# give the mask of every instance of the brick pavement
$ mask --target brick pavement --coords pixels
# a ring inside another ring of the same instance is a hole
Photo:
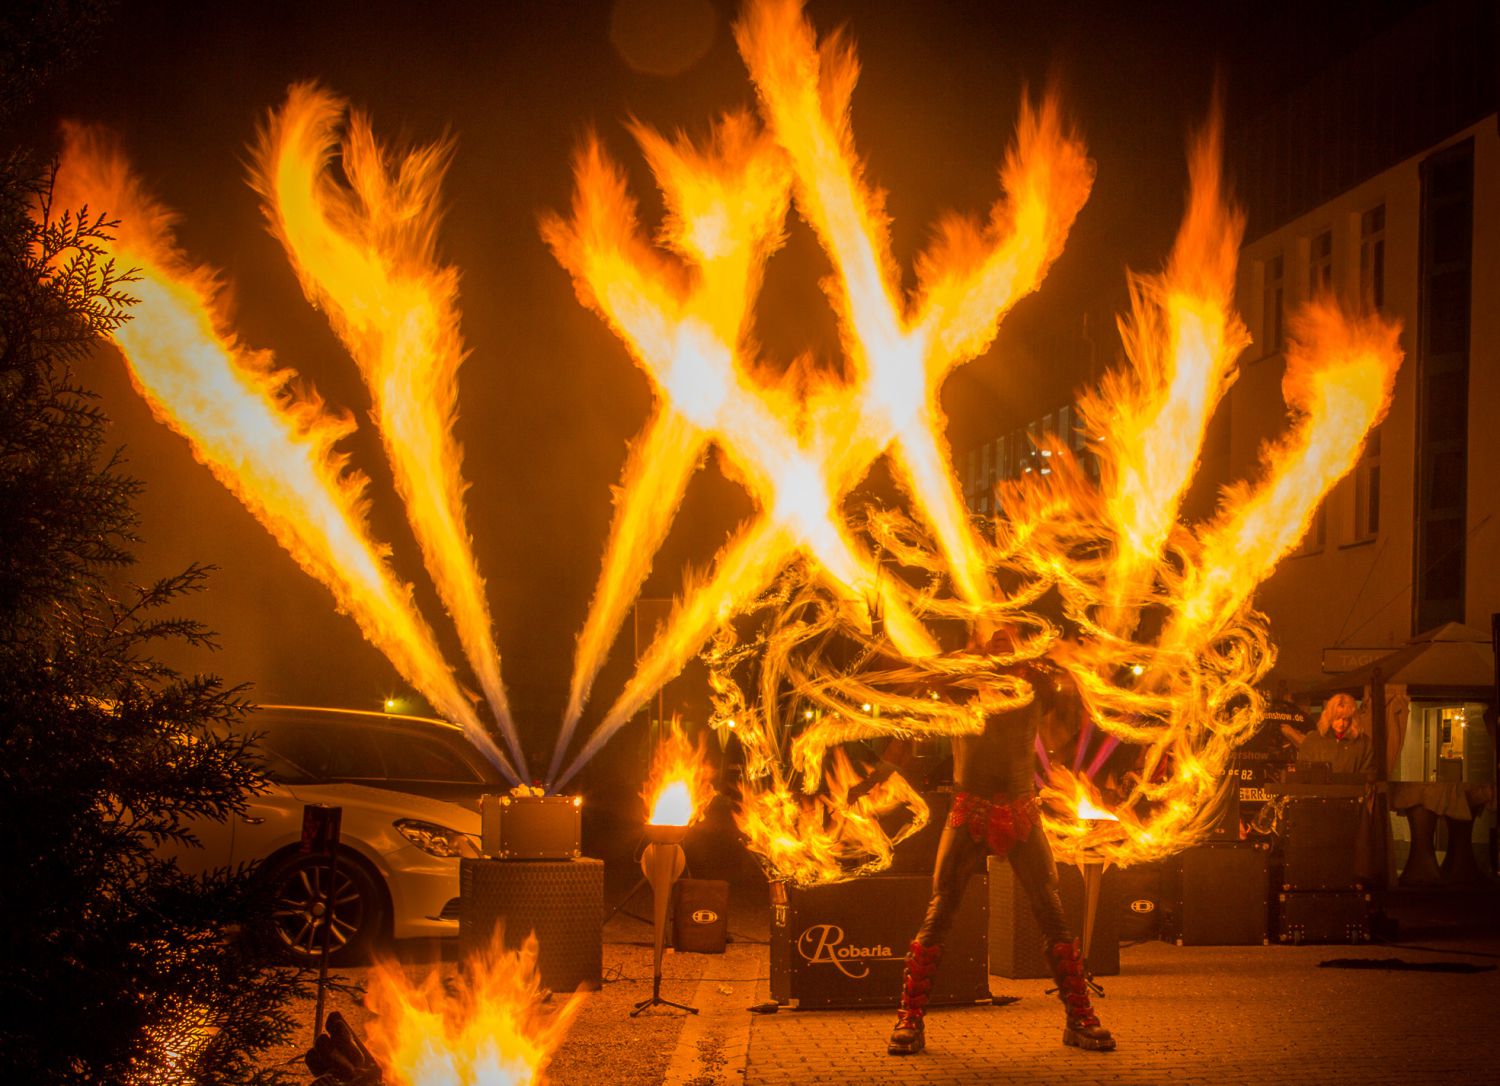
[[[1500,971],[1468,975],[1319,968],[1319,961],[1338,958],[1401,958],[1410,962],[1456,961],[1495,964],[1494,957],[1474,958],[1395,947],[1187,947],[1151,942],[1122,950],[1122,975],[1103,979],[1107,995],[1095,1006],[1121,1043],[1114,1053],[1087,1053],[1061,1046],[1061,1007],[1044,995],[1047,982],[991,978],[994,993],[1022,996],[1021,1002],[1003,1007],[938,1008],[929,1015],[929,1048],[919,1056],[902,1058],[886,1056],[883,1042],[894,1016],[891,1011],[787,1011],[753,1019],[745,1086],[1013,1083],[1101,1086],[1113,1084],[1211,1083],[1215,1086],[1285,1083],[1354,1084],[1361,1086],[1492,1083],[1500,1079],[1496,1010],[1500,1005]],[[1485,938],[1442,946],[1500,954],[1500,940]]]

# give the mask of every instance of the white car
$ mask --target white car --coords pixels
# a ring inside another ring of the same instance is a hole
[[[394,720],[378,715],[325,710],[276,710],[265,718],[280,717],[274,728],[264,728],[261,713],[247,718],[245,730],[266,733],[259,750],[272,788],[248,799],[246,810],[221,822],[205,819],[191,825],[203,847],[174,850],[180,868],[190,874],[259,861],[274,885],[276,933],[294,956],[314,960],[322,951],[326,858],[302,850],[303,807],[312,803],[341,807],[340,843],[333,884],[333,918],[328,934],[331,962],[342,963],[362,958],[377,939],[458,935],[460,858],[479,855],[480,816],[476,797],[484,791],[504,791],[503,779],[486,780],[481,768],[472,782],[436,782],[454,801],[406,791],[398,771],[395,779],[329,780],[326,770],[313,772],[282,754],[289,744],[277,741],[278,734],[304,740],[338,734],[355,724],[361,742],[384,735],[401,735],[400,752],[407,755],[412,737],[437,737],[445,749],[467,750],[482,761],[455,727],[435,721]],[[431,791],[434,781],[418,778],[410,786]]]

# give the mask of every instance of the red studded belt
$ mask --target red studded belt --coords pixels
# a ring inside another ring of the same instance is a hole
[[[949,827],[966,829],[975,842],[986,844],[995,855],[1004,855],[1017,843],[1028,838],[1039,819],[1039,803],[1034,796],[1015,798],[1002,794],[987,797],[959,791],[955,796],[948,822]]]

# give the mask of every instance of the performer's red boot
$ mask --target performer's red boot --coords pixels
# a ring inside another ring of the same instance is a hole
[[[888,1040],[888,1053],[894,1055],[909,1055],[921,1052],[925,1044],[923,1017],[942,950],[941,945],[926,946],[914,941],[906,958],[900,1009],[897,1022]]]
[[[1064,1045],[1097,1051],[1113,1050],[1117,1044],[1109,1031],[1103,1028],[1092,1007],[1078,942],[1057,942],[1048,951],[1047,956],[1052,966],[1059,996],[1066,1010],[1066,1022],[1063,1038]]]

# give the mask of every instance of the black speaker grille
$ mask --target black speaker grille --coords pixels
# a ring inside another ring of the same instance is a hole
[[[1353,891],[1360,884],[1355,872],[1356,845],[1360,824],[1360,800],[1356,798],[1332,798],[1298,797],[1288,805],[1286,813],[1286,841],[1284,849],[1283,889],[1291,891]]]
[[[515,948],[534,930],[538,941],[538,968],[543,985],[558,991],[571,991],[580,985],[596,988],[602,983],[603,861],[592,859],[553,861],[509,861],[467,859],[461,860],[461,944],[466,954],[487,945],[496,926],[503,923],[505,946]]]
[[[1053,974],[1044,954],[1044,940],[1027,897],[1006,859],[988,856],[990,897],[989,972],[1013,979],[1047,978]],[[1110,869],[1103,874],[1088,963],[1091,972],[1100,976],[1119,974],[1119,922],[1122,903],[1117,869]],[[1081,938],[1085,911],[1083,878],[1076,867],[1068,866],[1059,868],[1059,893],[1067,921],[1074,935]]]
[[[1182,945],[1255,945],[1267,942],[1269,914],[1269,854],[1264,847],[1244,844],[1197,846],[1181,853],[1180,886],[1174,917],[1176,941]]]

